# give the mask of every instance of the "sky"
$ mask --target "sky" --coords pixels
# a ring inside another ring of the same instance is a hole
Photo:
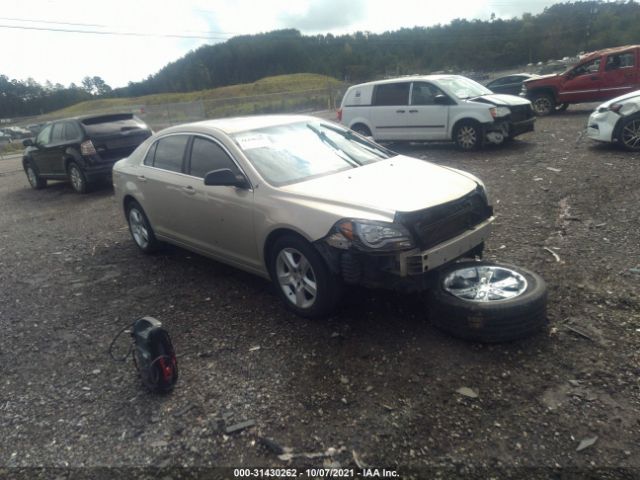
[[[493,13],[497,18],[510,18],[520,16],[525,12],[536,14],[560,0],[451,0],[447,1],[403,0],[383,1],[361,0],[111,0],[104,1],[88,0],[3,0],[0,15],[0,43],[2,47],[0,73],[12,79],[25,80],[30,77],[43,84],[47,81],[69,86],[72,82],[79,85],[85,76],[99,76],[114,88],[141,80],[155,73],[168,63],[205,44],[214,44],[240,34],[252,34],[285,28],[296,28],[304,34],[331,33],[335,35],[364,31],[377,33],[397,29],[448,23],[455,18],[488,20]]]

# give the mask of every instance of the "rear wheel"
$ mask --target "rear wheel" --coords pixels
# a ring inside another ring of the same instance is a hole
[[[47,187],[47,180],[40,177],[40,176],[34,166],[29,162],[25,166],[25,172],[27,176],[29,182],[32,188],[37,189],[41,189]]]
[[[127,206],[126,214],[131,235],[137,246],[145,253],[152,253],[158,249],[161,243],[156,239],[155,234],[150,224],[144,211],[138,202],[131,200]]]
[[[76,162],[70,162],[68,166],[68,174],[69,180],[74,190],[78,193],[87,193],[89,190],[89,185],[85,175],[82,170]]]
[[[625,118],[620,127],[619,142],[626,149],[632,151],[640,151],[640,116]]]
[[[372,135],[370,129],[365,125],[361,124],[357,124],[350,128],[355,132],[366,137],[370,137]]]
[[[554,111],[556,106],[555,102],[553,98],[550,94],[545,93],[541,93],[535,95],[532,100],[532,106],[535,113],[539,116],[545,116],[550,114]]]

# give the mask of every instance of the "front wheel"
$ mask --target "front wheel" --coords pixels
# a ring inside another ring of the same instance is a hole
[[[25,172],[27,176],[28,180],[30,184],[33,189],[41,189],[47,187],[47,180],[40,177],[40,176],[34,166],[30,163],[26,163],[25,168]]]
[[[555,110],[556,106],[555,102],[551,95],[544,93],[535,95],[532,100],[532,106],[534,111],[536,115],[541,116],[545,116],[551,114]]]
[[[459,149],[466,151],[475,150],[479,148],[482,142],[482,133],[480,125],[477,122],[465,121],[458,124],[455,128],[453,134],[453,139]]]
[[[620,127],[619,142],[624,148],[630,151],[640,151],[640,116],[625,118]]]
[[[342,286],[341,280],[331,273],[327,265],[320,255],[309,242],[295,235],[285,235],[277,240],[272,249],[269,268],[273,283],[288,309],[300,316],[308,318],[318,318],[326,316],[334,310],[341,296]]]

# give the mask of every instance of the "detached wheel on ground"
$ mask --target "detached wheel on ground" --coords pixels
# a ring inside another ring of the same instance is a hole
[[[469,121],[462,121],[455,126],[453,133],[453,139],[456,145],[460,150],[469,151],[478,149],[482,143],[482,131],[481,127],[477,122]]]
[[[25,165],[25,172],[27,176],[28,180],[30,184],[33,189],[41,189],[47,187],[47,180],[40,177],[37,171],[33,165],[29,161]]]
[[[126,215],[131,235],[137,246],[145,253],[152,253],[158,250],[160,246],[160,242],[158,241],[152,228],[144,211],[138,202],[132,200],[127,204]]]
[[[517,266],[484,262],[467,261],[453,264],[441,271],[437,285],[430,291],[428,299],[428,312],[431,322],[440,329],[454,336],[468,340],[491,343],[504,342],[523,338],[534,334],[547,324],[546,310],[547,302],[547,288],[543,279],[535,273]]]
[[[535,95],[532,99],[532,106],[534,111],[536,115],[541,116],[545,116],[550,114],[555,110],[556,106],[555,102],[553,98],[550,94],[542,93]]]
[[[72,161],[68,166],[68,174],[69,180],[74,190],[78,193],[87,193],[89,190],[89,184],[84,173],[81,168],[77,163]]]
[[[332,274],[325,262],[312,245],[304,239],[291,233],[277,239],[271,251],[269,262],[269,269],[275,287],[288,309],[300,316],[308,318],[319,318],[329,315],[336,307],[341,297],[342,289],[341,279]]]
[[[632,151],[640,151],[640,115],[635,115],[624,119],[620,125],[619,143],[626,149]]]

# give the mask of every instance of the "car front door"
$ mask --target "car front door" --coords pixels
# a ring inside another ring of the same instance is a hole
[[[447,136],[449,109],[449,105],[436,104],[435,98],[439,95],[447,95],[436,86],[428,82],[413,82],[411,88],[411,98],[406,123],[408,134],[410,140],[446,140]]]
[[[63,162],[64,148],[60,145],[63,140],[63,123],[56,123],[48,126],[40,132],[36,139],[35,145],[36,149],[32,150],[30,154],[40,174],[45,175],[58,176],[63,177],[66,173],[61,165]]]
[[[600,99],[601,95],[600,91],[603,84],[602,65],[601,56],[587,63],[581,64],[576,67],[565,74],[562,89],[559,93],[558,98],[558,103],[567,103],[592,101],[596,101]]]
[[[194,191],[187,199],[189,220],[188,235],[191,244],[197,248],[232,263],[261,269],[254,229],[254,191],[250,188],[241,188],[230,186],[208,186],[204,184],[204,176],[211,171],[226,168],[231,170],[234,174],[246,177],[230,153],[222,144],[212,137],[194,136],[187,165],[187,171],[191,178]]]
[[[411,135],[407,128],[409,104],[410,82],[398,82],[396,83],[385,83],[376,85],[373,94],[371,111],[373,130],[372,135],[377,140],[410,140]]]
[[[638,73],[636,59],[636,49],[625,52],[608,55],[605,60],[605,66],[603,76],[603,84],[601,90],[601,99],[613,98],[630,92],[637,89],[638,81]]]

